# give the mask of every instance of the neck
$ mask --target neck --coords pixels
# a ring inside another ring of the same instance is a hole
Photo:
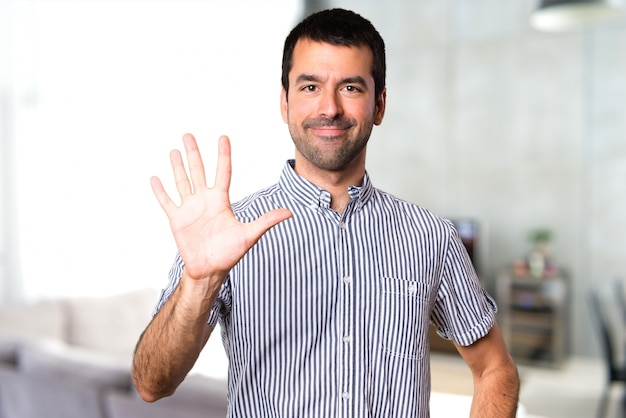
[[[363,182],[365,171],[364,164],[360,163],[356,163],[340,171],[332,171],[322,170],[314,166],[302,158],[296,158],[295,170],[297,174],[314,184],[326,190],[330,193],[331,199],[330,207],[337,212],[342,213],[350,199],[348,188],[351,186],[361,186]]]

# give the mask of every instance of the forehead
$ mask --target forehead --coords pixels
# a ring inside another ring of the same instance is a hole
[[[295,78],[303,74],[309,74],[322,76],[326,75],[330,76],[334,75],[347,77],[360,76],[365,79],[372,78],[371,73],[373,61],[373,54],[368,45],[354,46],[349,46],[335,45],[323,42],[314,41],[309,39],[301,39],[295,44],[292,60],[292,67],[289,76]]]

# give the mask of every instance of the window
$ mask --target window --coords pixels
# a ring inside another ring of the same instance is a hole
[[[230,198],[234,200],[276,181],[285,160],[293,155],[293,146],[279,112],[280,68],[283,40],[299,16],[300,3],[294,0],[182,1],[2,1],[12,24],[7,26],[12,43],[0,49],[0,61],[10,63],[8,74],[2,74],[8,88],[9,108],[1,117],[11,116],[11,132],[3,131],[0,138],[11,152],[1,162],[14,161],[10,189],[2,188],[2,200],[13,208],[15,236],[6,235],[6,215],[3,232],[12,242],[0,247],[15,246],[19,274],[9,279],[18,283],[24,298],[104,294],[148,286],[164,287],[175,250],[167,221],[151,191],[148,179],[154,174],[162,178],[169,192],[175,193],[168,158],[169,150],[182,146],[181,137],[186,131],[196,134],[207,163],[207,176],[212,180],[216,140],[221,133],[230,135],[233,146],[233,174]],[[0,276],[3,288],[8,288],[9,278]]]

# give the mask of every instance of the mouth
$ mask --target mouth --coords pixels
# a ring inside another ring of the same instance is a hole
[[[347,130],[346,128],[328,127],[320,127],[316,128],[311,128],[312,132],[318,137],[325,139],[335,139],[343,135]]]
[[[354,124],[352,121],[345,119],[338,119],[332,120],[325,118],[318,119],[307,120],[304,124],[304,128],[310,129],[315,136],[325,139],[336,139],[346,133]]]

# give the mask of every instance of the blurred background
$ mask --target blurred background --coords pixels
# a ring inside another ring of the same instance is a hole
[[[182,146],[182,135],[190,131],[198,137],[209,164],[210,177],[219,134],[231,135],[235,168],[232,198],[236,198],[258,187],[275,181],[284,161],[291,153],[290,139],[283,126],[279,111],[281,45],[288,30],[294,23],[299,10],[297,1],[1,1],[2,125],[3,244],[2,299],[110,293],[134,287],[163,286],[175,252],[166,219],[152,193],[148,180],[155,174],[162,178],[169,190],[173,191],[168,151]]]
[[[544,32],[530,25],[536,0],[342,0],[321,2],[292,0],[166,1],[5,1],[0,1],[0,302],[9,303],[59,297],[106,295],[145,287],[164,288],[175,251],[166,218],[149,188],[149,177],[157,174],[173,192],[168,152],[181,146],[184,132],[195,133],[212,177],[217,137],[228,133],[233,145],[232,200],[275,182],[294,148],[279,113],[280,62],[284,37],[309,8],[337,6],[353,9],[371,20],[386,41],[388,54],[388,106],[384,123],[375,129],[368,150],[368,170],[376,186],[459,222],[486,288],[496,295],[514,267],[527,268],[539,236],[548,239],[544,275],[562,283],[566,352],[580,356],[600,356],[585,298],[590,287],[626,274],[626,18],[622,15],[602,23],[556,32]]]

